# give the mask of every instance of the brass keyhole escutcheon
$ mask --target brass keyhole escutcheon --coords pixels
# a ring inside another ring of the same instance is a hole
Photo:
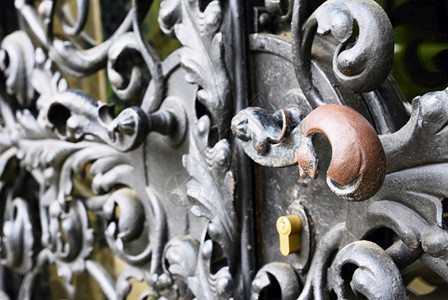
[[[280,246],[280,251],[282,255],[286,256],[292,253],[296,253],[300,251],[300,235],[302,228],[302,221],[299,215],[289,215],[287,216],[282,216],[277,219],[276,226],[277,230],[279,234]]]

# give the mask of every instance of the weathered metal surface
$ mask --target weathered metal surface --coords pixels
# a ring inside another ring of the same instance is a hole
[[[316,180],[318,173],[318,159],[312,141],[314,134],[321,133],[327,137],[330,143],[332,151],[332,157],[327,173],[327,182],[331,190],[336,194],[348,200],[364,200],[371,197],[381,188],[386,172],[386,159],[382,145],[374,129],[362,115],[345,106],[333,104],[327,104],[316,109],[303,119],[299,108],[292,107],[287,110],[283,109],[271,116],[260,108],[250,108],[238,114],[232,121],[232,130],[235,136],[242,140],[244,149],[253,160],[265,166],[278,167],[289,166],[298,163],[301,178],[308,176]]]
[[[12,8],[20,17],[17,30],[3,37],[0,46],[0,159],[1,259],[0,286],[10,298],[77,297],[76,278],[88,273],[107,299],[129,298],[133,279],[147,284],[139,298],[184,299],[321,299],[336,298],[401,299],[412,298],[411,276],[422,276],[441,292],[448,277],[448,236],[446,225],[448,166],[448,90],[428,93],[414,100],[411,108],[402,98],[394,79],[389,75],[394,49],[392,24],[380,6],[371,0],[323,1],[290,0],[238,1],[162,0],[158,8],[155,1],[131,1],[115,31],[98,43],[85,32],[93,2],[76,0],[76,16],[72,14],[67,3],[47,0],[35,2],[16,0]],[[145,17],[150,9],[158,10],[158,27],[163,33],[178,40],[182,46],[163,60],[143,33]],[[108,99],[97,99],[69,84],[67,76],[85,77],[105,69],[111,92]],[[281,215],[299,217],[301,226],[294,229],[288,241],[293,251],[280,252],[276,221]],[[119,275],[102,265],[98,254],[107,252],[125,263]],[[54,266],[65,295],[53,295],[47,279],[50,266]],[[425,71],[429,79],[440,73]],[[416,52],[415,43],[406,52]]]

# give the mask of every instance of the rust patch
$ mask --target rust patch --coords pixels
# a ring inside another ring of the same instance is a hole
[[[313,178],[316,176],[315,167],[317,160],[312,147],[311,140],[313,134],[318,132],[324,134],[330,142],[332,149],[331,163],[327,172],[328,183],[332,191],[348,200],[364,200],[374,195],[381,188],[386,172],[386,157],[381,143],[375,130],[363,116],[354,110],[346,106],[334,104],[327,104],[314,110],[301,122],[299,133],[304,138],[298,149],[296,159],[300,168]]]

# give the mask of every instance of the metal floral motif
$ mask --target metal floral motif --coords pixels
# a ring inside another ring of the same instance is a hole
[[[161,10],[159,14],[159,20],[162,30],[167,33],[174,33],[184,47],[180,53],[180,63],[186,71],[186,81],[198,85],[197,99],[203,104],[210,113],[212,117],[202,116],[197,120],[190,131],[190,140],[189,153],[183,157],[183,164],[191,178],[187,184],[189,197],[193,200],[194,204],[191,210],[194,215],[207,218],[209,223],[201,239],[201,243],[197,253],[197,265],[195,269],[188,272],[186,277],[182,279],[198,299],[208,299],[212,298],[227,299],[232,296],[234,286],[232,274],[236,266],[236,247],[238,243],[238,223],[233,204],[235,183],[230,169],[231,151],[227,139],[220,139],[212,148],[210,138],[212,126],[217,129],[219,138],[224,138],[229,120],[230,104],[230,87],[224,63],[222,34],[219,30],[222,18],[221,3],[217,1],[211,1],[201,13],[199,6],[199,2],[183,0],[177,1],[163,0],[161,4]],[[213,253],[218,252],[217,245],[224,251],[221,260],[226,260],[228,265],[223,266],[214,274],[210,273]]]
[[[144,40],[140,26],[153,1],[135,1],[122,23],[110,38],[96,45],[84,32],[90,7],[89,1],[77,1],[78,16],[74,20],[66,3],[56,6],[55,1],[42,1],[37,8],[24,1],[16,1],[15,5],[23,20],[24,30],[15,32],[3,39],[1,46],[1,69],[6,80],[5,91],[2,95],[1,164],[3,194],[8,195],[2,237],[2,263],[20,273],[26,274],[19,292],[21,298],[30,298],[38,275],[49,264],[55,264],[69,295],[73,296],[73,276],[86,271],[96,280],[108,298],[125,298],[131,289],[128,279],[144,280],[153,290],[145,296],[212,298],[216,296],[227,298],[232,297],[238,227],[233,201],[234,182],[230,168],[230,144],[223,139],[210,148],[209,137],[211,128],[217,128],[220,138],[224,138],[229,118],[229,82],[224,65],[222,34],[219,30],[222,18],[220,2],[214,1],[201,13],[198,1],[163,1],[159,16],[160,26],[167,33],[172,30],[184,46],[180,51],[180,63],[176,52],[167,62],[175,62],[174,70],[165,72],[155,50]],[[209,220],[198,237],[172,238],[165,246],[167,234],[167,216],[162,199],[147,179],[146,143],[152,141],[148,136],[152,131],[167,136],[170,146],[180,147],[185,140],[188,121],[196,119],[189,130],[190,149],[183,162],[192,179],[202,184],[203,193],[199,196],[190,188],[187,194],[197,202],[191,207],[194,214]],[[125,107],[115,116],[113,105],[105,104],[82,91],[71,88],[61,74],[86,76],[106,67],[112,89]],[[90,213],[103,220],[105,226],[103,235],[109,248],[128,265],[115,282],[93,256],[96,239]],[[186,115],[185,105],[195,105],[195,99],[180,99],[167,93],[164,84],[169,80],[170,72],[185,72],[192,90],[199,88],[197,98],[211,112],[211,121],[205,116]],[[30,214],[31,199],[24,199],[14,176],[14,169],[37,185],[39,223],[32,221]],[[174,266],[182,264],[173,248],[179,243],[191,246],[190,256],[186,256],[188,267],[182,272]],[[122,74],[120,68],[125,55],[138,55],[145,64],[131,66],[131,74]],[[216,256],[220,252],[228,263],[215,274],[210,272]],[[60,20],[64,36],[54,34],[56,18]],[[145,84],[143,72],[146,67],[151,80]],[[130,250],[132,242],[142,245],[139,251]],[[195,51],[210,59],[205,65]],[[87,185],[87,191],[80,190],[79,179]],[[39,227],[42,232],[41,239],[35,235]],[[212,192],[206,192],[210,185],[215,187]],[[180,65],[186,71],[175,71]]]
[[[198,100],[210,111],[213,125],[218,127],[221,136],[225,130],[226,132],[231,110],[229,82],[224,63],[224,49],[222,33],[219,30],[222,20],[222,11],[220,1],[216,0],[210,2],[203,11],[200,10],[199,1],[179,0],[164,0],[161,4],[161,8],[159,14],[159,21],[161,28],[165,33],[170,34],[174,33],[184,47],[181,49],[180,58],[181,64],[187,73],[185,77],[185,81],[199,85],[199,89],[197,93]]]
[[[195,276],[188,278],[190,288],[198,298],[205,299],[216,296],[225,300],[232,295],[233,281],[230,271],[236,267],[236,245],[238,245],[238,223],[233,205],[234,180],[232,173],[228,170],[230,166],[230,148],[227,140],[220,140],[212,149],[207,146],[210,125],[210,121],[207,115],[198,120],[196,137],[191,137],[190,153],[184,157],[184,165],[192,177],[191,181],[196,181],[196,185],[192,184],[188,191],[189,196],[196,202],[192,208],[192,213],[200,217],[204,217],[210,220],[199,250],[198,264]],[[216,274],[210,274],[211,260],[213,251],[216,251],[214,243],[218,244],[224,251],[222,259],[226,259],[228,264],[219,269]],[[199,186],[202,192],[198,195],[195,186]],[[206,239],[206,235],[210,235],[210,239]]]
[[[4,37],[0,44],[0,191],[2,216],[0,255],[1,265],[23,276],[11,297],[30,300],[39,288],[39,280],[48,274],[48,265],[53,265],[68,298],[74,298],[77,275],[88,273],[108,299],[124,299],[134,292],[133,280],[147,284],[146,291],[140,291],[140,299],[260,299],[273,295],[286,299],[326,299],[333,295],[339,298],[404,299],[408,297],[403,273],[417,261],[448,281],[448,233],[445,225],[448,175],[448,90],[429,93],[415,99],[411,107],[403,102],[389,74],[393,55],[393,29],[383,9],[372,0],[286,1],[266,0],[263,7],[254,7],[255,32],[246,39],[233,31],[246,22],[242,8],[251,8],[252,3],[244,1],[194,0],[130,1],[128,10],[112,35],[99,43],[85,32],[93,2],[76,0],[76,18],[65,1],[36,1],[15,0],[14,5],[20,18],[20,29]],[[302,221],[299,252],[281,257],[269,222],[278,215],[297,215]],[[161,32],[180,41],[181,47],[163,60],[143,34],[144,23],[153,3],[160,3],[158,21]],[[114,99],[98,99],[70,85],[68,76],[85,77],[104,69]],[[125,264],[118,274],[113,274],[97,258],[103,251]],[[281,171],[240,163],[240,146],[252,160],[263,166],[284,167]],[[249,77],[256,107],[244,107],[251,99],[241,99]],[[181,183],[172,179],[175,172],[183,175]],[[242,268],[242,259],[258,256]],[[172,195],[167,192],[169,182],[175,182]],[[246,67],[250,76],[235,73]],[[254,194],[255,202],[240,198]],[[298,163],[299,170],[286,167]],[[253,187],[241,183],[253,180]],[[249,63],[236,68],[235,62]],[[235,108],[243,109],[233,117]],[[243,174],[254,177],[246,181]]]

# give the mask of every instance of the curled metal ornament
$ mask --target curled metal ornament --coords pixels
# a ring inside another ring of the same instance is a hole
[[[28,272],[33,266],[33,251],[34,239],[29,206],[27,202],[20,198],[16,198],[10,203],[6,204],[5,218],[1,241],[1,263],[4,265],[9,267],[22,274]]]
[[[126,80],[122,73],[118,70],[119,60],[125,58],[120,58],[127,50],[129,55],[126,55],[127,60],[131,60],[134,55],[139,51],[139,47],[136,35],[132,32],[127,32],[115,40],[108,52],[107,71],[109,80],[112,88],[117,96],[122,100],[129,100],[135,102],[140,95],[143,85],[144,80],[142,76],[142,72],[140,71],[139,66],[133,65],[131,71],[129,80]]]
[[[327,104],[316,109],[303,119],[298,109],[290,108],[279,113],[271,115],[259,108],[247,108],[235,116],[232,121],[232,132],[240,139],[245,151],[253,160],[262,165],[273,167],[285,167],[298,163],[301,177],[309,176],[314,179],[318,177],[318,158],[313,146],[312,139],[315,133],[323,133],[330,142],[332,149],[332,156],[331,163],[327,172],[327,183],[333,193],[347,200],[354,201],[364,200],[374,195],[381,188],[386,172],[386,160],[384,151],[378,136],[373,128],[365,118],[354,110],[346,106],[333,104]]]
[[[61,207],[59,202],[53,201],[49,208],[49,215],[50,243],[50,247],[56,254],[57,258],[63,261],[71,261],[75,259],[81,251],[83,247],[83,238],[88,242],[93,242],[93,231],[88,229],[88,222],[85,209],[80,202],[73,204],[69,202],[67,211]],[[89,236],[84,237],[85,233]]]
[[[31,77],[35,62],[34,51],[34,47],[30,39],[24,31],[17,31],[3,38],[1,43],[0,56],[0,70],[6,78],[6,90],[9,94],[18,96],[16,97],[20,105],[29,106],[34,98],[35,92],[31,83]]]
[[[85,259],[90,255],[93,250],[94,237],[94,233],[93,229],[89,227],[89,222],[86,209],[79,200],[72,199],[61,206],[58,201],[54,201],[50,204],[48,213],[49,219],[48,230],[49,228],[49,236],[48,240],[44,241],[45,246],[51,250],[54,255],[58,269],[58,275],[65,278],[67,281],[71,281],[73,274],[85,271]]]
[[[356,241],[346,246],[338,252],[333,262],[331,269],[332,286],[339,299],[344,299],[359,298],[361,294],[370,299],[380,299],[384,300],[401,299],[407,299],[406,289],[402,281],[400,273],[392,259],[386,253],[381,247],[374,243],[367,241]],[[343,279],[341,274],[349,271],[343,269],[350,264],[358,267],[354,272],[349,283]]]
[[[144,20],[144,16],[149,10],[153,1],[143,1],[141,0],[133,1],[133,6],[128,12],[121,24],[109,38],[97,44],[83,32],[88,22],[90,0],[77,0],[77,16],[75,21],[67,5],[59,5],[58,1],[53,1],[47,0],[42,2],[37,11],[33,5],[27,3],[27,1],[15,1],[15,6],[22,18],[24,26],[29,33],[49,52],[50,57],[57,65],[64,72],[74,76],[84,76],[92,74],[105,66],[109,49],[116,40],[130,29],[135,22],[138,26]],[[140,50],[143,55],[150,59],[145,59],[156,87],[156,92],[153,96],[157,98],[162,96],[157,91],[162,89],[162,83],[160,71],[159,60],[155,51],[151,48],[149,52],[147,48],[140,45]],[[54,32],[56,21],[56,15],[60,16],[61,23],[67,39],[61,39]],[[93,47],[86,49],[81,49],[80,44],[89,44]],[[140,28],[134,28],[134,32],[136,32]]]
[[[84,140],[102,141],[122,152],[132,150],[140,146],[151,130],[171,137],[174,144],[180,143],[183,139],[185,134],[187,121],[185,115],[185,111],[182,105],[178,103],[174,103],[170,97],[166,98],[167,104],[163,105],[164,109],[151,114],[146,114],[140,107],[134,106],[126,108],[115,117],[113,106],[101,103],[82,91],[69,89],[69,90],[56,94],[47,105],[44,118],[48,121],[47,126],[53,129],[59,138],[72,142],[77,142]]]
[[[280,288],[281,299],[289,300],[290,299],[297,299],[300,294],[299,283],[297,276],[293,268],[289,264],[277,262],[273,262],[275,263],[270,263],[262,267],[257,273],[252,283],[251,292],[251,299],[255,300],[259,299],[263,291],[277,284]]]
[[[108,224],[106,231],[106,237],[115,241],[120,240],[120,243],[131,241],[139,237],[143,231],[145,218],[144,210],[143,206],[134,191],[128,188],[123,188],[113,192],[106,202],[103,207],[103,211]]]
[[[61,14],[62,18],[61,19],[62,27],[65,33],[69,35],[74,36],[79,35],[80,33],[83,29],[86,23],[89,11],[89,5],[90,1],[88,0],[78,0],[76,1],[77,7],[77,15],[76,20],[73,25],[68,23],[73,23],[72,20],[66,20],[66,18],[64,18],[64,14]],[[67,6],[63,9],[68,10]]]
[[[392,26],[386,14],[380,6],[373,1],[357,0],[331,0],[324,3],[308,18],[306,0],[295,0],[291,32],[292,36],[293,59],[296,73],[299,84],[308,99],[314,107],[323,104],[319,91],[312,81],[311,66],[311,51],[315,34],[325,35],[331,32],[334,38],[340,43],[333,56],[333,72],[341,85],[356,92],[364,92],[371,91],[379,87],[390,73],[393,57],[393,31]]]
[[[112,107],[102,104],[94,99],[90,95],[78,90],[68,90],[54,96],[48,107],[46,115],[49,127],[53,129],[59,138],[72,142],[77,142],[83,140],[100,140],[105,142],[119,151],[125,151],[133,149],[139,146],[149,132],[148,118],[144,112],[138,107],[132,107],[124,109],[118,116],[114,118]]]
[[[312,144],[312,136],[316,133],[323,133],[328,139],[332,148],[332,154],[331,163],[327,171],[327,184],[333,192],[347,200],[362,200],[373,196],[380,188],[384,180],[386,172],[386,159],[384,150],[378,136],[373,128],[363,116],[347,106],[329,104],[318,108],[309,114],[301,123],[299,127],[299,135],[302,140],[296,154],[296,158],[300,171],[302,179],[308,175],[315,180],[317,176],[318,159]]]

